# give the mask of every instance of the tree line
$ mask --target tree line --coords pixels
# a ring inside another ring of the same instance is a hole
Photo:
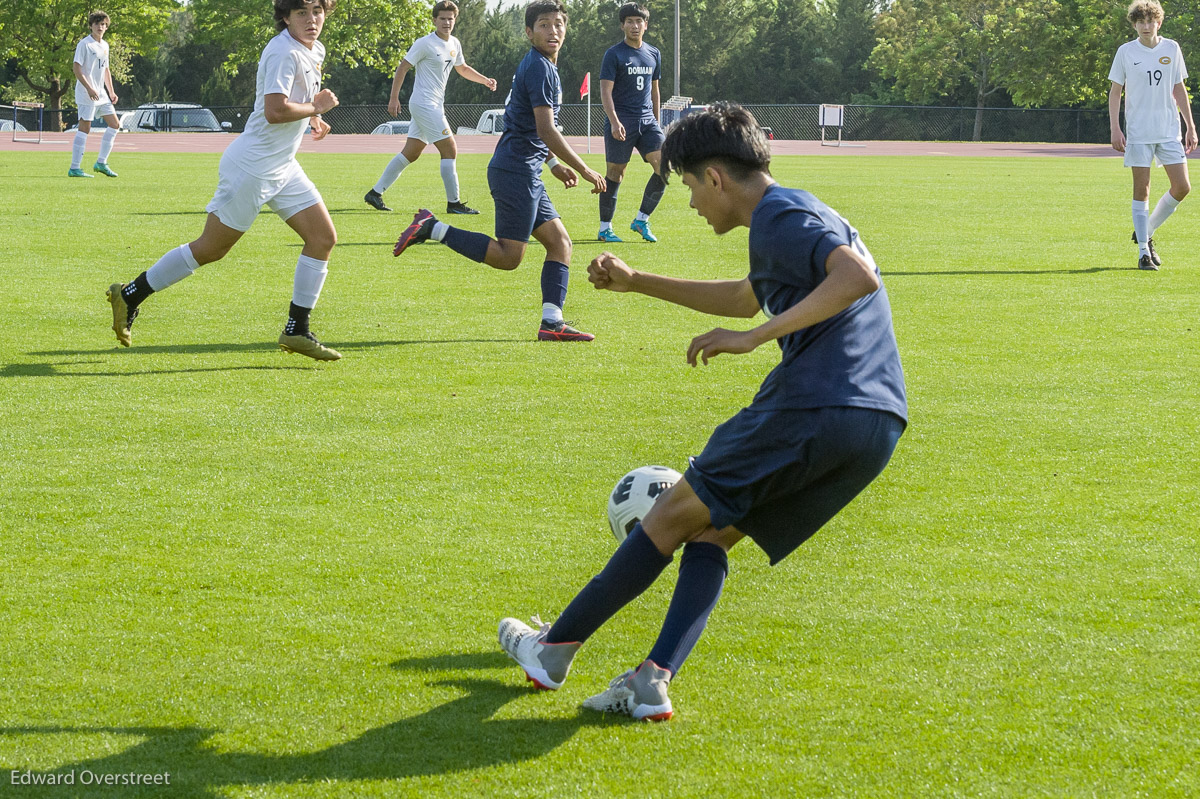
[[[747,103],[915,104],[975,107],[1104,107],[1109,66],[1117,47],[1135,35],[1124,18],[1125,0],[681,0],[680,89],[700,102],[725,98]],[[76,42],[86,34],[86,15],[97,5],[111,15],[111,68],[123,107],[162,101],[195,102],[213,107],[252,104],[257,56],[274,31],[269,0],[5,0],[6,13],[0,17],[0,102],[20,99],[46,102],[48,109],[73,106],[72,58]],[[345,105],[378,105],[387,101],[392,72],[413,40],[431,31],[430,2],[410,0],[340,0],[321,37],[328,50],[325,81]],[[469,64],[499,82],[498,98],[481,86],[452,77],[447,88],[448,103],[497,103],[529,45],[524,35],[523,3],[490,10],[484,0],[461,0],[456,30]],[[566,102],[576,102],[585,73],[597,79],[603,52],[622,37],[616,14],[619,0],[570,0],[568,36],[559,60]],[[663,53],[662,95],[670,96],[674,85],[674,0],[645,0],[652,16],[647,40]],[[1200,0],[1167,1],[1162,35],[1178,40],[1186,56],[1200,51]]]

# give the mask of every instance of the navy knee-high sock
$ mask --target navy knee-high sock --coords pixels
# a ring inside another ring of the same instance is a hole
[[[728,569],[727,552],[718,545],[705,542],[693,542],[685,545],[680,561],[679,576],[662,629],[649,657],[655,664],[676,674],[698,640],[720,596]]]
[[[443,243],[459,254],[479,263],[483,263],[491,240],[486,234],[459,229],[451,226],[446,232]]]
[[[543,304],[550,303],[561,309],[564,305],[567,292],[569,269],[567,265],[556,261],[548,260],[544,262],[541,274],[541,280],[542,300]]]
[[[657,173],[652,174],[646,185],[641,203],[640,212],[647,216],[651,215],[656,208],[660,201],[667,185]]]
[[[640,522],[611,557],[606,565],[577,595],[553,624],[545,640],[547,644],[574,642],[583,642],[622,608],[650,587],[673,558],[661,554],[643,530]]]
[[[606,187],[605,191],[599,194],[599,203],[600,219],[602,223],[607,222],[611,222],[615,214],[617,199],[617,195],[621,181],[617,180],[606,179]]]

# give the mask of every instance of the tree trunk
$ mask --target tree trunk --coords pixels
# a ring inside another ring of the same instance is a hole
[[[981,141],[982,134],[983,112],[988,93],[986,89],[987,85],[988,76],[987,63],[985,59],[981,57],[981,62],[978,82],[977,87],[977,101],[975,118],[972,141]]]
[[[63,120],[63,116],[61,112],[61,99],[65,92],[59,77],[56,75],[51,78],[48,96],[50,113],[53,119],[54,130],[61,132],[64,128]]]

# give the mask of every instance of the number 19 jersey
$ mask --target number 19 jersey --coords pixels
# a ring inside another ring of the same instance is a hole
[[[1179,45],[1173,40],[1163,37],[1155,48],[1147,48],[1136,39],[1126,43],[1118,49],[1108,78],[1113,82],[1124,86],[1127,142],[1131,144],[1151,144],[1180,140],[1180,125],[1179,112],[1172,94],[1174,86],[1184,81],[1188,74]]]

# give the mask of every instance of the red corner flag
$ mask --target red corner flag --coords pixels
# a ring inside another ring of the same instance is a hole
[[[590,94],[590,71],[586,74],[580,89],[580,95],[581,99]]]

